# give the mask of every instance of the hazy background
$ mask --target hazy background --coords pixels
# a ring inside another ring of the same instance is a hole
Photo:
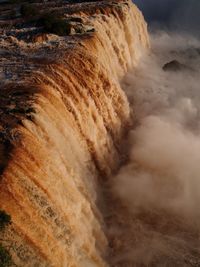
[[[127,139],[129,151],[128,163],[123,166],[112,180],[113,192],[119,196],[124,206],[128,211],[125,215],[118,212],[118,229],[110,229],[116,232],[116,239],[123,243],[124,250],[120,250],[120,257],[115,259],[113,266],[125,266],[124,261],[129,266],[160,267],[183,267],[200,266],[200,168],[199,164],[200,160],[200,41],[193,37],[183,34],[159,31],[150,35],[151,43],[151,50],[141,58],[137,68],[127,74],[122,85],[128,97],[133,116],[133,127]],[[189,68],[178,71],[163,71],[162,66],[172,60],[177,60]]]
[[[189,32],[196,35],[196,36],[200,36],[200,0],[134,0],[133,2],[138,5],[138,6],[142,11],[151,28],[154,27],[160,27],[165,29],[174,30],[181,32]]]

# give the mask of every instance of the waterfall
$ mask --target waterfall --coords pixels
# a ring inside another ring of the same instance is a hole
[[[107,248],[107,238],[105,234],[103,217],[98,207],[99,189],[100,181],[107,179],[120,163],[119,149],[122,138],[130,122],[130,110],[127,98],[119,83],[129,69],[137,65],[144,50],[149,47],[149,43],[146,24],[141,13],[131,1],[121,1],[120,3],[106,4],[91,14],[85,10],[77,12],[83,19],[91,22],[95,29],[94,34],[71,40],[60,38],[59,44],[64,47],[51,48],[43,54],[40,44],[34,44],[31,51],[30,45],[12,38],[7,42],[13,42],[26,56],[26,64],[22,61],[15,63],[15,72],[20,71],[20,75],[10,82],[2,85],[2,94],[7,99],[6,105],[10,113],[1,119],[2,132],[8,132],[8,138],[11,144],[9,155],[3,156],[7,148],[2,144],[2,156],[5,161],[0,188],[0,208],[10,214],[13,222],[3,234],[4,243],[11,247],[10,252],[14,261],[17,266],[78,267],[93,267],[107,266],[105,259]],[[19,106],[23,108],[24,116],[15,108]]]

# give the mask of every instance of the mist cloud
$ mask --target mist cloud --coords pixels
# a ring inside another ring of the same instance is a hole
[[[117,261],[124,260],[136,266],[150,266],[155,267],[170,266],[200,266],[200,251],[199,246],[200,226],[200,212],[199,208],[200,196],[200,80],[199,74],[200,58],[199,52],[200,44],[198,40],[187,36],[173,35],[159,32],[152,37],[152,52],[143,57],[139,67],[127,76],[123,83],[124,88],[130,101],[133,112],[133,119],[134,129],[130,132],[128,144],[130,148],[129,161],[112,180],[113,193],[117,195],[128,210],[126,217],[121,218],[119,213],[119,221],[126,221],[127,240],[126,250]],[[164,72],[162,66],[173,58],[191,67],[191,69],[174,72]],[[119,239],[123,240],[124,230],[121,234],[119,229]]]

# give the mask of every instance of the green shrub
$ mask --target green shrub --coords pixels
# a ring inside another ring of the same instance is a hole
[[[8,250],[5,248],[0,244],[0,267],[7,267],[11,266],[13,262],[12,263],[12,258]]]
[[[65,20],[54,14],[46,14],[42,19],[42,23],[44,27],[44,29],[48,32],[53,33],[59,35],[66,35],[70,34],[71,30],[71,28],[70,24],[65,21]]]
[[[17,4],[22,3],[25,1],[23,0],[9,0],[9,3],[13,4]]]
[[[11,223],[11,216],[6,213],[5,211],[1,210],[0,211],[0,231],[4,230],[4,229],[7,225]]]
[[[30,18],[36,16],[38,12],[37,8],[29,4],[26,4],[26,3],[22,5],[20,10],[22,17],[26,18]]]
[[[7,267],[11,266],[13,262],[12,263],[12,258],[9,252],[5,247],[0,244],[0,267]],[[0,210],[0,231],[3,231],[7,225],[11,223],[11,219],[10,215],[8,215],[5,211],[1,210]]]

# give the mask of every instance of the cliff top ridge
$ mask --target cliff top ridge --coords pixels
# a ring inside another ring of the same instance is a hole
[[[123,9],[129,5],[129,1],[123,0],[81,1],[31,1],[11,0],[9,1],[1,1],[0,6],[0,69],[0,174],[2,173],[8,161],[9,156],[14,144],[20,140],[20,138],[16,130],[17,126],[25,119],[31,120],[34,112],[33,104],[35,95],[37,88],[33,81],[35,73],[54,64],[62,63],[62,60],[66,54],[74,53],[78,49],[84,49],[84,41],[94,37],[96,29],[94,25],[96,20],[100,17],[106,19],[106,15],[113,14],[116,16],[123,16]]]

